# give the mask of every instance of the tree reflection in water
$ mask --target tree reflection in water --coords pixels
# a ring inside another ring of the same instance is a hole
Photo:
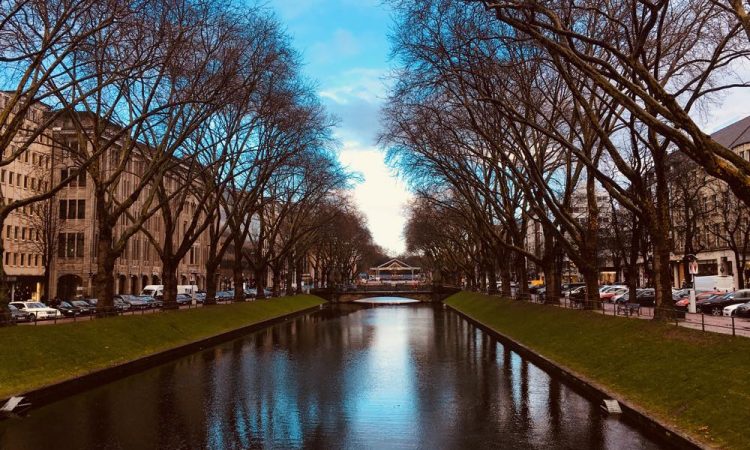
[[[430,305],[373,306],[348,304],[334,306],[283,323],[35,410],[28,418],[0,423],[0,449],[48,448],[255,448],[259,447],[358,448],[618,448],[658,448],[651,440],[621,421],[600,416],[598,407],[448,310]]]

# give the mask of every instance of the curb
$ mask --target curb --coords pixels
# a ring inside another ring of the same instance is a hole
[[[324,307],[327,302],[302,310],[271,318],[252,324],[244,326],[184,344],[133,360],[93,371],[74,378],[68,379],[16,395],[21,396],[31,403],[31,410],[75,394],[80,393],[170,361],[237,338],[252,332],[295,318],[306,315]],[[0,399],[1,405],[8,399]]]
[[[491,328],[482,322],[449,305],[444,305],[467,321],[530,361],[548,373],[560,379],[591,400],[601,403],[605,399],[615,399],[620,403],[623,419],[637,426],[647,434],[659,442],[673,448],[686,449],[702,449],[707,447],[690,436],[675,429],[650,416],[638,407],[624,400],[607,389],[591,381],[569,369],[556,363],[517,341]]]

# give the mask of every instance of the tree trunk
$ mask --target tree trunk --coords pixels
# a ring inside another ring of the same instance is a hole
[[[287,257],[286,266],[285,294],[288,296],[292,296],[295,292],[295,289],[293,285],[295,276],[295,268],[293,255],[291,254]]]
[[[519,295],[524,296],[528,296],[528,274],[526,264],[526,258],[524,255],[516,253],[516,270],[518,282]]]
[[[256,268],[255,272],[256,284],[256,291],[257,289],[256,298],[259,299],[266,299],[264,288],[265,290],[265,273],[264,268]]]
[[[741,259],[740,253],[736,251],[733,251],[735,263],[737,282],[738,289],[744,289],[745,284],[744,275],[744,262],[742,257]]]
[[[496,267],[494,261],[493,261],[488,264],[487,274],[488,280],[488,293],[491,295],[496,295],[498,291],[497,290],[497,282]]]
[[[98,301],[98,310],[102,316],[114,312],[114,294],[115,290],[114,269],[115,262],[117,257],[112,250],[113,238],[113,228],[98,221],[98,240],[96,244],[96,263],[97,269],[93,279],[94,283],[94,293],[95,297]]]
[[[11,314],[8,305],[10,301],[9,290],[4,264],[4,261],[1,256],[4,255],[4,238],[0,237],[0,327],[11,325]],[[4,218],[0,220],[0,231],[4,230]]]
[[[204,301],[204,305],[213,305],[217,304],[216,300],[217,284],[217,278],[216,276],[218,268],[218,263],[214,262],[210,262],[206,264],[206,296]]]
[[[507,259],[501,263],[500,273],[501,281],[501,295],[506,298],[511,296],[512,293],[511,288],[511,277],[508,260]]]
[[[596,266],[592,267],[584,267],[580,268],[583,275],[586,288],[586,297],[585,308],[590,309],[597,310],[601,307],[600,303],[599,287],[598,278],[599,274]]]
[[[303,294],[303,261],[302,257],[298,257],[295,262],[296,282],[297,283],[295,293],[298,294]]]
[[[241,257],[237,257],[233,265],[233,285],[234,295],[233,302],[245,302],[245,296],[243,283],[242,262]]]
[[[281,292],[281,278],[282,280],[281,272],[281,268],[279,264],[272,267],[272,280],[273,284],[272,293],[273,297],[279,297]]]
[[[178,278],[177,275],[177,264],[168,259],[167,261],[162,260],[162,272],[163,294],[164,309],[178,309],[179,306],[176,299],[177,293]]]

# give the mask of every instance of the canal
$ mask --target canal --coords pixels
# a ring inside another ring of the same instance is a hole
[[[176,449],[295,448],[417,448],[432,449],[491,448],[644,449],[659,448],[652,440],[622,421],[602,415],[597,406],[451,312],[439,306],[420,304],[374,306],[375,302],[333,306],[116,381],[31,411],[28,417],[0,422],[0,449],[129,449],[152,448]]]

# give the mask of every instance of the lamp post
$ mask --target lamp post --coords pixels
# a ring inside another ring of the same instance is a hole
[[[698,272],[698,267],[696,255],[690,254],[685,256],[688,261],[688,271],[691,277],[691,280],[689,294],[689,298],[688,313],[696,313],[697,309],[696,308],[695,280],[695,276]]]
[[[197,274],[195,272],[191,272],[190,288],[191,294],[191,302],[192,306],[196,306],[196,301],[195,294],[196,289],[194,288],[196,285]]]

